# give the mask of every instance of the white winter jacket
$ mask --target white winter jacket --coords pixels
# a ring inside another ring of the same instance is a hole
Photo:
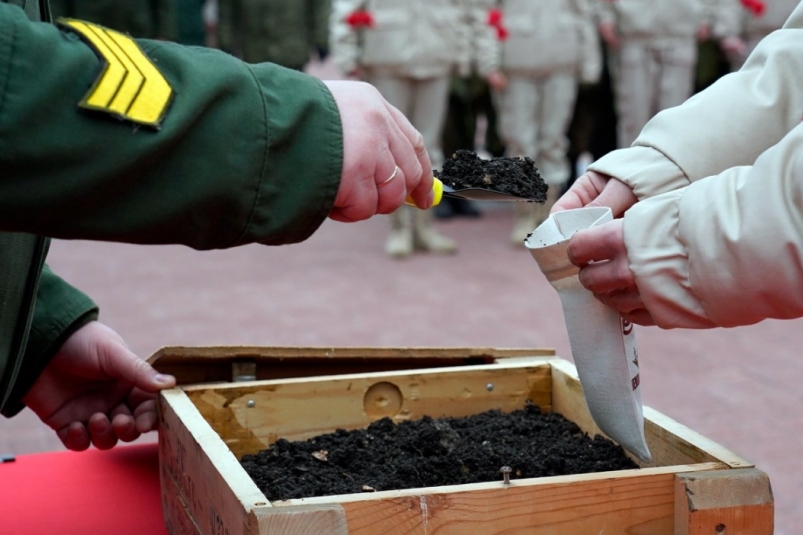
[[[489,60],[479,65],[480,73],[485,74],[501,69],[508,72],[547,74],[559,71],[576,71],[584,82],[592,83],[598,81],[602,65],[601,51],[590,0],[501,0],[498,4],[503,16],[503,27],[509,32],[505,40],[495,39],[494,54],[484,59]]]
[[[629,185],[640,200],[624,217],[624,236],[631,268],[645,303],[659,327],[699,328],[753,324],[766,318],[794,318],[803,316],[803,104],[803,6],[799,6],[783,28],[762,40],[740,71],[726,76],[682,105],[660,113],[647,124],[632,148],[615,151],[593,164],[590,169],[613,176]]]
[[[331,51],[334,62],[345,72],[350,72],[359,67],[369,70],[385,72],[407,77],[424,78],[446,76],[455,68],[466,74],[469,70],[472,42],[470,9],[467,0],[334,0],[330,27]],[[347,24],[348,17],[356,11],[366,11],[372,20],[372,26],[359,28]]]
[[[625,39],[648,39],[689,38],[695,36],[700,26],[706,22],[709,15],[707,0],[596,0],[600,22],[614,22],[620,35]]]

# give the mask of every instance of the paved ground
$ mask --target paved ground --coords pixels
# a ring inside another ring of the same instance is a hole
[[[202,253],[181,247],[147,247],[83,242],[55,242],[49,262],[69,280],[91,293],[102,307],[102,319],[119,331],[137,353],[147,356],[163,345],[247,344],[299,345],[442,346],[555,347],[561,356],[570,357],[558,300],[526,251],[506,244],[512,216],[505,206],[487,209],[481,221],[458,220],[439,223],[441,229],[461,242],[460,254],[449,257],[417,256],[404,262],[385,259],[381,249],[389,224],[384,217],[351,226],[328,221],[313,238],[302,244],[277,248],[250,246],[231,251]],[[799,433],[803,419],[803,399],[799,386],[803,373],[803,362],[799,357],[801,321],[765,323],[743,329],[693,332],[640,329],[638,333],[645,402],[750,460],[770,474],[777,502],[777,534],[792,534],[803,521],[803,511],[797,506],[803,496],[803,440]],[[28,413],[0,423],[0,451],[20,453],[59,449],[59,443]]]

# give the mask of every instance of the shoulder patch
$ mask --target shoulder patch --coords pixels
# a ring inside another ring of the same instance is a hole
[[[134,123],[153,127],[158,129],[173,98],[173,89],[158,69],[131,37],[121,33],[92,23],[71,19],[58,19],[58,25],[78,34],[95,52],[103,63],[103,68],[93,85],[78,105],[82,108],[101,111]]]

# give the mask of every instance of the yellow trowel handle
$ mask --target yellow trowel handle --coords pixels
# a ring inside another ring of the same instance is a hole
[[[443,195],[443,183],[437,178],[433,178],[433,185],[434,199],[431,207],[435,207],[441,202]],[[416,205],[411,196],[408,196],[405,202],[405,204],[412,206],[416,206]]]

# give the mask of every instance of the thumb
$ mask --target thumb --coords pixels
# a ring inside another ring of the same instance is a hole
[[[98,348],[98,355],[100,366],[108,376],[122,380],[147,392],[157,392],[163,389],[175,387],[176,381],[173,376],[159,373],[148,363],[129,350],[122,341],[112,340]]]

